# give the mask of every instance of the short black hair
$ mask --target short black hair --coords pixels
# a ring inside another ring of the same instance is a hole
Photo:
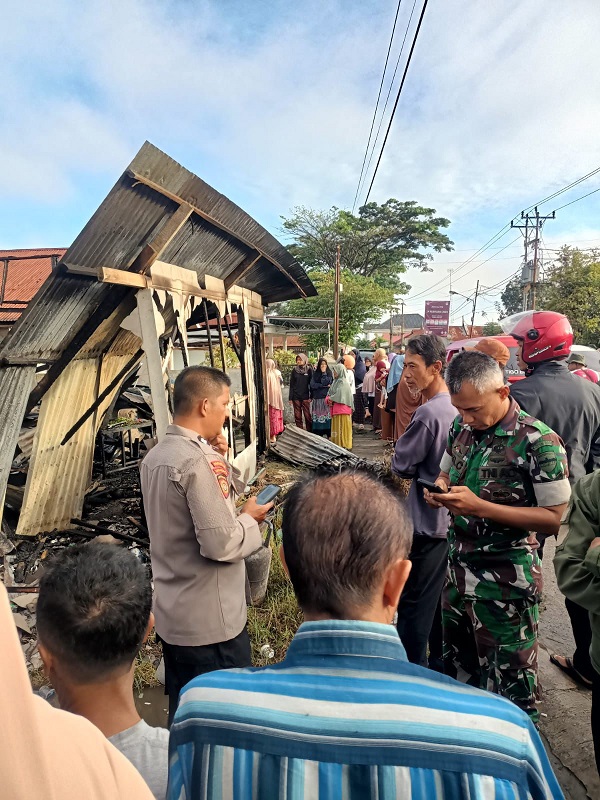
[[[432,334],[421,334],[410,339],[407,344],[406,349],[407,352],[420,356],[428,367],[440,360],[442,364],[441,375],[444,376],[447,360],[446,346],[443,340],[439,336]]]
[[[213,398],[222,392],[224,387],[231,387],[231,380],[227,374],[217,368],[202,366],[191,366],[181,371],[175,381],[173,395],[173,408],[175,414],[188,414],[192,412],[195,404],[206,398]]]
[[[49,565],[40,582],[39,598],[36,611],[38,635],[41,643],[63,661],[73,680],[84,683],[100,680],[118,668],[130,666],[141,646],[148,626],[152,605],[152,591],[148,569],[129,551],[115,544],[92,542],[88,544],[72,546],[61,551]]]
[[[398,559],[407,557],[411,547],[412,527],[402,502],[396,493],[377,479],[362,471],[345,471],[331,476],[312,476],[299,480],[287,494],[284,506],[282,526],[284,556],[299,605],[306,612],[325,614],[337,619],[351,618],[354,612],[369,605],[373,598],[373,594],[387,567]]]

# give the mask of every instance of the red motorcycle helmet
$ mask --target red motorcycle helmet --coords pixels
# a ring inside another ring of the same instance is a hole
[[[499,321],[505,333],[522,342],[522,357],[524,362],[528,364],[534,364],[550,360],[565,358],[570,354],[573,341],[573,333],[571,325],[567,317],[562,314],[551,311],[537,311],[531,310],[518,313]]]

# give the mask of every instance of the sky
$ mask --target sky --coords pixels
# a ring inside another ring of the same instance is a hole
[[[0,248],[69,246],[146,139],[150,141],[233,200],[282,240],[281,221],[295,206],[352,208],[397,0],[135,0],[65,0],[18,2],[5,0],[0,37]],[[598,0],[430,0],[370,200],[414,200],[452,221],[447,233],[455,244],[454,252],[435,256],[432,273],[407,272],[406,312],[422,312],[425,299],[447,299],[452,268],[454,290],[470,297],[479,278],[483,292],[476,321],[495,319],[494,304],[505,281],[518,270],[523,247],[519,231],[508,231],[478,257],[473,255],[523,209],[600,166],[600,72],[597,68],[596,41],[600,23]],[[588,248],[600,245],[600,192],[562,209],[544,228],[544,257],[565,243]],[[545,214],[600,187],[600,174],[539,208]],[[413,3],[403,0],[391,60],[394,65]],[[457,322],[471,305],[455,296],[452,304]],[[417,0],[411,31],[423,2]]]

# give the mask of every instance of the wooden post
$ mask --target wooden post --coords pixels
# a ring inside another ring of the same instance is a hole
[[[163,375],[161,358],[158,343],[159,334],[156,323],[155,314],[155,308],[151,289],[146,288],[138,291],[136,296],[142,339],[142,346],[145,353],[156,426],[157,440],[162,439],[171,420],[169,413],[165,388],[165,379]]]
[[[340,257],[340,245],[338,244],[336,253],[335,272],[334,303],[334,330],[333,353],[334,358],[337,362],[339,355],[339,349],[340,297],[340,276],[341,272]]]

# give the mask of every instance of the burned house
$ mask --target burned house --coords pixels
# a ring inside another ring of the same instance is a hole
[[[63,255],[0,346],[0,499],[9,487],[25,416],[33,409],[39,409],[36,425],[28,439],[29,454],[21,473],[26,473],[16,534],[25,536],[69,527],[71,520],[80,516],[91,475],[96,436],[124,381],[142,367],[152,408],[156,437],[161,438],[170,420],[170,384],[174,350],[178,350],[184,366],[189,363],[188,336],[204,338],[208,363],[226,364],[225,349],[232,348],[239,360],[239,389],[235,393],[229,430],[230,456],[248,478],[255,473],[257,456],[268,446],[268,412],[264,397],[264,313],[267,304],[316,294],[315,288],[290,253],[249,215],[154,146],[146,142],[69,249]]]

